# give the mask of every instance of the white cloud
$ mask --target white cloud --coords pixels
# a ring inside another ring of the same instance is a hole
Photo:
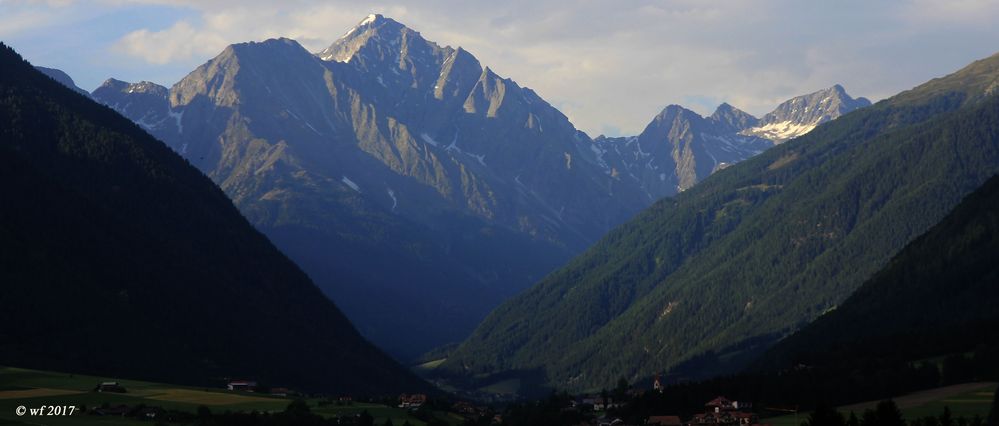
[[[932,0],[906,0],[901,12],[901,17],[919,25],[933,25],[948,24],[964,26],[972,25],[977,26],[985,25],[992,26],[996,25],[996,18],[999,13],[999,3],[994,0],[950,0],[946,1]]]
[[[73,5],[73,0],[0,0],[0,37],[7,39],[42,27],[65,22],[73,17],[75,13],[67,7]]]
[[[165,64],[175,61],[184,60],[216,54],[228,44],[225,38],[217,34],[199,30],[186,21],[181,21],[162,31],[137,30],[125,35],[115,44],[114,48],[125,53],[142,59],[153,64]]]

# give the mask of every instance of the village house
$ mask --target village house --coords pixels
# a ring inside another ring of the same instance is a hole
[[[721,395],[705,404],[706,412],[694,415],[690,421],[683,423],[678,416],[661,415],[648,417],[646,425],[676,426],[760,426],[757,415],[747,410],[753,406],[749,403],[730,400]]]
[[[594,396],[585,396],[576,404],[571,407],[585,406],[589,406],[596,411],[605,411],[605,410],[618,408],[623,405],[621,402],[617,401],[610,397]]]
[[[257,386],[257,382],[254,381],[240,380],[228,382],[227,389],[231,391],[242,391],[253,392]]]
[[[596,419],[596,426],[627,426],[623,420],[619,418],[613,418],[604,416]]]
[[[165,410],[159,407],[146,407],[139,410],[135,413],[135,416],[141,419],[152,420],[159,418],[163,418],[166,414]]]
[[[400,408],[418,408],[424,405],[427,401],[427,396],[424,394],[415,394],[411,395],[403,394],[399,398],[400,404],[397,406]]]
[[[99,392],[127,393],[127,390],[116,381],[107,381],[99,384],[95,387],[94,391]]]
[[[705,403],[706,411],[703,413],[695,415],[689,423],[691,425],[736,425],[751,426],[759,424],[757,415],[751,412],[743,411],[751,408],[751,404],[737,401],[733,401],[721,396]]]
[[[473,419],[485,418],[491,414],[491,410],[487,407],[477,406],[464,401],[459,401],[452,405],[452,411],[468,418]]]

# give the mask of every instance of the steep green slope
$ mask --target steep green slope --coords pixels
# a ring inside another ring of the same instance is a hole
[[[825,364],[840,359],[856,358],[858,354],[883,353],[887,355],[902,353],[909,359],[945,353],[972,350],[986,338],[995,336],[995,325],[999,324],[999,233],[999,177],[993,177],[980,188],[965,198],[945,219],[911,243],[835,310],[823,316],[772,348],[758,364],[762,367],[782,368],[796,363]]]
[[[32,68],[7,46],[0,45],[0,178],[6,183],[0,218],[0,364],[197,384],[217,384],[226,377],[255,378],[272,384],[333,392],[387,393],[427,387],[363,339],[340,312],[303,273],[240,215],[224,193],[194,167],[124,117],[66,88]]]
[[[720,370],[736,368],[768,345],[838,304],[912,239],[933,225],[966,195],[999,170],[999,111],[996,99],[988,95],[999,79],[999,54],[872,107],[848,114],[801,137],[718,173],[675,198],[662,200],[522,295],[498,308],[441,368],[446,374],[485,374],[508,370],[544,370],[553,386],[580,389],[610,386],[617,377],[640,378],[671,368],[695,356],[706,355]]]

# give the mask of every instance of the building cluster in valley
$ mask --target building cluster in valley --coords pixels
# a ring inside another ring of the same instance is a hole
[[[767,426],[759,422],[759,418],[752,410],[752,404],[733,400],[720,396],[706,403],[704,412],[695,414],[687,420],[682,419],[681,416],[665,414],[649,416],[642,424],[661,426]],[[583,397],[570,403],[569,409],[576,409],[583,407],[599,411],[611,410],[625,406],[623,402],[615,402],[611,397]],[[630,424],[621,419],[605,413],[605,414],[579,426],[630,426]]]
[[[752,411],[752,404],[719,396],[705,403],[703,412],[695,414],[685,419],[681,416],[670,413],[651,415],[638,422],[639,424],[661,426],[768,426],[760,424],[758,415]],[[614,396],[605,393],[598,395],[584,395],[571,399],[563,410],[576,410],[600,415],[591,418],[578,426],[628,426],[633,425],[614,415],[622,410],[627,410],[630,403],[646,394],[647,390],[633,388]],[[502,416],[489,407],[476,405],[466,401],[460,401],[444,406],[438,401],[431,405],[436,409],[452,412],[470,420],[491,419],[492,424],[502,424]],[[250,380],[230,380],[226,387],[228,391],[257,392],[266,393],[277,396],[288,396],[298,394],[286,388],[265,388]],[[430,401],[426,394],[399,394],[397,407],[414,411],[427,407]],[[125,392],[117,382],[106,382],[101,384],[94,390],[100,392]],[[337,399],[330,399],[320,402],[320,406],[328,404],[347,405],[353,404],[353,398],[349,396],[341,396]],[[659,375],[655,375],[650,392],[663,393],[665,386]]]
[[[402,394],[399,398],[399,408],[415,409],[421,407],[428,402],[427,396],[424,394],[414,394],[410,395],[406,394]]]

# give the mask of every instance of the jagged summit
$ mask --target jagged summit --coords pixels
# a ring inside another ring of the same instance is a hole
[[[94,91],[112,91],[132,93],[147,93],[159,96],[166,96],[168,89],[165,87],[149,81],[141,81],[137,83],[132,83],[112,78],[108,78]]]
[[[107,78],[97,89],[103,88],[116,89],[127,87],[130,83],[120,80],[113,78]]]
[[[678,104],[669,104],[652,120],[655,122],[667,120],[679,116],[696,116],[703,119],[698,113]]]
[[[708,119],[735,132],[758,125],[759,119],[727,103],[722,103]]]
[[[831,120],[856,109],[872,105],[869,100],[861,97],[855,99],[849,96],[841,84],[836,84],[831,87],[791,99],[781,104],[772,112],[764,116],[755,127],[745,130],[744,134],[758,136],[773,140],[777,143],[781,143],[792,138],[800,136],[810,131],[820,124]]]
[[[320,59],[327,61],[350,62],[357,53],[369,45],[369,41],[376,41],[380,44],[385,44],[394,48],[400,48],[409,38],[431,44],[438,49],[441,47],[422,38],[419,33],[392,19],[379,14],[370,14],[324,50],[316,54]]]
[[[597,239],[603,231],[625,220],[653,200],[636,185],[615,179],[606,164],[597,160],[588,137],[536,93],[485,67],[468,50],[438,45],[390,18],[371,14],[318,54],[286,38],[232,45],[172,86],[166,99],[118,91],[99,98],[148,130],[214,179],[253,223],[291,256],[344,308],[366,335],[407,360],[443,343],[458,341],[501,300],[522,289]],[[385,316],[386,309],[406,314]],[[416,322],[421,330],[408,330]]]

